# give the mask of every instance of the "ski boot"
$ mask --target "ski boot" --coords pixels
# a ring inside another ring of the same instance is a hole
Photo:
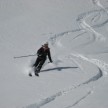
[[[37,68],[35,71],[35,75],[38,76],[40,75],[38,74],[40,71],[41,70]]]

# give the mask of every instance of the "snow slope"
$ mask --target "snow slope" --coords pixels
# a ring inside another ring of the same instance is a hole
[[[108,36],[107,38],[108,30],[108,0],[0,0],[0,61],[1,59],[0,66],[0,108],[64,108],[107,108],[108,104],[107,99],[108,101],[108,78],[108,41]],[[34,62],[37,56],[33,56],[13,59],[16,57],[30,55],[35,54],[39,47],[48,41],[50,46],[53,63],[48,63],[48,59],[46,62],[40,74],[40,77],[33,76],[32,78],[27,75],[29,71],[32,71],[31,66]]]

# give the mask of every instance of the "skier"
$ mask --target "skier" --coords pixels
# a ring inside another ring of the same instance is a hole
[[[48,42],[43,45],[42,46],[37,52],[37,56],[38,56],[33,66],[35,69],[34,69],[36,77],[37,76],[39,76],[39,74],[38,74],[40,71],[47,58],[48,55],[48,57],[50,62],[52,63],[51,55],[50,52],[50,48],[48,46]]]

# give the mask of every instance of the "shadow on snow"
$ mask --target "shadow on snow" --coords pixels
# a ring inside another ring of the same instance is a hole
[[[57,68],[53,68],[42,70],[39,72],[44,72],[58,70],[56,71],[61,71],[65,69],[68,69],[77,68],[79,67],[55,67]]]

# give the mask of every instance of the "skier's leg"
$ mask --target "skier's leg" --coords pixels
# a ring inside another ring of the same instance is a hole
[[[39,63],[39,65],[37,67],[37,72],[39,73],[42,67],[46,60],[47,59],[42,59]]]
[[[37,68],[41,60],[39,57],[36,59],[34,66],[33,64],[35,75],[38,76],[39,76],[38,71],[37,73]]]
[[[33,65],[33,67],[37,67],[40,61],[39,57],[38,57]]]

